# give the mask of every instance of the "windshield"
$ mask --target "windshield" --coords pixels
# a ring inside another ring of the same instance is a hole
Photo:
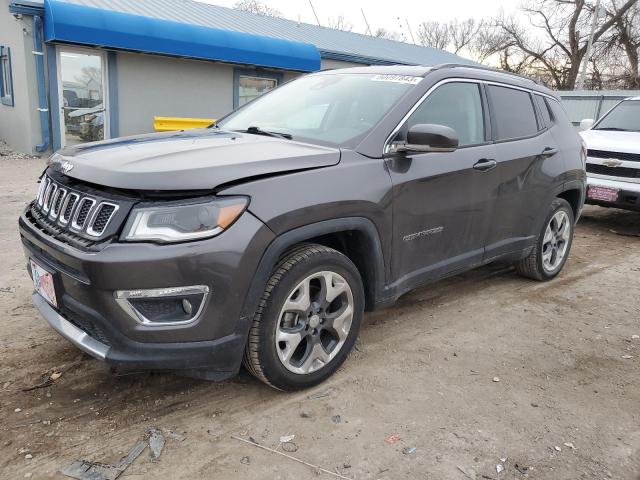
[[[640,132],[640,101],[636,100],[628,100],[622,102],[612,109],[594,128],[594,130],[604,130],[625,131]]]
[[[332,74],[309,75],[288,83],[255,100],[218,122],[220,127],[229,130],[283,134],[295,140],[314,141],[342,146],[360,137],[374,127],[404,93],[420,81],[421,77],[390,75],[331,73]]]

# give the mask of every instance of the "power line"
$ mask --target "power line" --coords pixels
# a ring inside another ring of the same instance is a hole
[[[316,19],[318,26],[321,26],[321,24],[317,15],[315,9],[313,5],[312,0],[309,0],[309,3],[311,7],[313,13]]]

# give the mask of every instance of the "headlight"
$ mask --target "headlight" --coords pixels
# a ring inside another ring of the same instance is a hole
[[[206,199],[194,200],[189,203],[171,203],[149,206],[141,206],[132,210],[123,232],[121,239],[127,241],[153,241],[165,243],[187,241],[212,237],[222,232],[234,222],[244,211],[248,204],[248,199],[244,197],[231,197],[216,200]]]

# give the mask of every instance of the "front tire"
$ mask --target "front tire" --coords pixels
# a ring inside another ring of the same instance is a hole
[[[357,269],[348,257],[333,249],[319,245],[303,245],[291,251],[279,262],[268,282],[255,314],[242,363],[257,378],[276,389],[292,391],[311,387],[323,381],[334,373],[346,359],[356,341],[364,311],[364,293],[361,278]]]
[[[553,279],[560,273],[566,262],[571,248],[575,224],[573,211],[569,203],[565,199],[557,198],[550,204],[550,210],[546,218],[533,251],[525,258],[515,264],[516,272],[525,277],[540,281],[547,281]]]

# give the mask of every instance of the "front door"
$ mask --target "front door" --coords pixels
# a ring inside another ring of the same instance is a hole
[[[60,112],[61,146],[73,145],[81,143],[102,140],[109,137],[107,113],[108,112],[107,97],[106,64],[104,52],[92,50],[63,47],[59,47],[57,52],[58,78],[58,89]]]
[[[474,82],[454,81],[437,86],[410,116],[399,132],[401,138],[413,124],[437,124],[452,127],[459,135],[459,148],[453,152],[434,152],[393,156],[386,161],[394,184],[393,207],[393,242],[392,267],[395,287],[404,290],[423,282],[481,262],[497,192],[498,183],[495,169],[485,167],[495,164],[495,147],[490,141],[485,120],[486,106],[480,85]]]

